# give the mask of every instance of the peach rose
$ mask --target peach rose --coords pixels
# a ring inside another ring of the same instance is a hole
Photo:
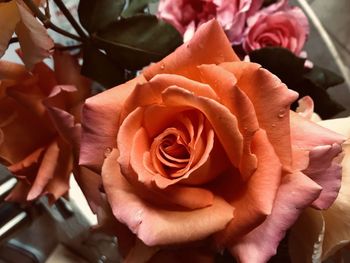
[[[292,7],[288,6],[288,1],[282,0],[258,12],[253,16],[248,19],[247,23],[248,25],[244,35],[243,47],[246,52],[250,52],[254,50],[266,47],[273,46],[283,47],[288,49],[297,55],[299,55],[303,48],[307,39],[309,32],[309,26],[307,17],[299,7]]]
[[[18,183],[6,200],[22,202],[29,200],[33,200],[47,193],[51,202],[67,193],[70,174],[73,170],[77,177],[86,170],[78,166],[78,145],[72,145],[73,140],[78,143],[80,135],[79,121],[81,105],[85,98],[90,95],[90,81],[80,75],[80,68],[76,60],[66,53],[55,52],[54,57],[55,71],[51,70],[46,64],[40,63],[35,66],[32,72],[28,72],[22,65],[4,61],[0,61],[0,155],[1,163],[7,166],[10,171],[17,177]]]
[[[217,20],[225,31],[230,41],[234,44],[239,44],[242,42],[242,38],[247,18],[255,13],[262,5],[263,0],[225,0],[221,1],[215,0],[183,0],[177,1],[165,0],[161,0],[159,4],[158,17],[173,25],[180,33],[184,35],[184,41],[186,42],[191,39],[198,27],[211,19],[216,18]]]
[[[311,206],[320,209],[329,207],[336,197],[339,190],[341,173],[335,158],[340,154],[343,136],[324,128],[289,110],[291,104],[297,97],[297,93],[289,89],[275,76],[257,64],[240,61],[233,51],[230,44],[218,22],[214,20],[202,25],[192,39],[161,61],[148,67],[137,78],[88,99],[83,109],[83,127],[80,163],[102,173],[103,186],[118,226],[116,231],[122,241],[127,231],[120,226],[125,226],[138,238],[126,259],[137,263],[146,252],[148,259],[163,247],[187,245],[202,241],[213,242],[219,248],[227,248],[242,262],[265,262],[274,254],[280,241],[305,207]],[[321,170],[313,171],[314,164],[322,159],[323,165]],[[336,169],[325,169],[332,164]]]

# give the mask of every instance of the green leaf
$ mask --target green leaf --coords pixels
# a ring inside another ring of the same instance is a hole
[[[107,88],[110,88],[119,84],[125,82],[125,78],[124,69],[121,68],[108,58],[108,56],[102,52],[96,47],[89,43],[83,46],[83,63],[81,71],[82,74],[98,82]]]
[[[325,89],[338,85],[344,82],[344,79],[340,76],[333,72],[324,68],[314,65],[314,67],[306,72],[304,75],[305,77],[317,85]]]
[[[104,29],[98,32],[96,36],[94,36],[96,43],[100,48],[105,49],[108,54],[114,60],[122,67],[133,70],[142,68],[152,62],[158,61],[173,51],[177,47],[182,44],[182,38],[175,28],[151,15],[147,15],[143,14],[120,20],[111,24]]]
[[[287,49],[276,47],[268,47],[270,48],[265,48],[254,51],[249,54],[250,60],[260,64],[277,76],[291,89],[297,91],[299,94],[299,98],[303,97],[307,95],[313,99],[315,104],[315,111],[323,118],[329,118],[344,110],[344,107],[332,99],[325,89],[323,85],[327,84],[327,85],[336,83],[339,80],[332,77],[328,71],[324,71],[317,67],[316,67],[315,72],[305,74],[304,64],[305,60],[296,56]],[[297,103],[293,103],[292,109],[296,109]]]
[[[124,11],[123,11],[121,16],[126,18],[141,13],[143,13],[144,9],[148,6],[149,3],[154,3],[158,1],[156,0],[132,0]]]
[[[124,8],[125,0],[80,0],[78,8],[78,12],[79,18],[81,23],[88,32],[93,33],[105,27],[119,18]]]

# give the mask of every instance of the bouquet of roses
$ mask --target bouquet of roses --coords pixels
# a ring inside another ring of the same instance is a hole
[[[330,73],[314,66],[310,68],[300,56],[308,33],[307,22],[299,8],[290,8],[285,0],[266,6],[260,1],[179,1],[180,7],[161,0],[158,16],[173,24],[177,30],[148,13],[148,1],[104,1],[81,0],[77,9],[83,29],[60,0],[54,0],[80,36],[63,30],[48,19],[47,4],[28,0],[14,0],[0,4],[0,14],[12,14],[13,23],[0,38],[4,51],[15,31],[21,46],[20,54],[27,67],[0,60],[0,159],[19,180],[7,200],[26,202],[46,195],[52,203],[68,192],[69,175],[73,174],[98,220],[98,228],[118,237],[119,250],[125,262],[211,262],[222,259],[222,254],[230,254],[240,262],[267,262],[275,253],[286,234],[290,259],[294,262],[320,262],[337,253],[350,242],[349,163],[350,118],[321,121],[314,111],[314,102],[309,96],[301,98],[296,112],[290,106],[298,100],[298,93],[265,68],[253,61],[261,59],[270,65],[269,59],[274,53],[285,54],[301,68],[300,78],[314,81],[310,76]],[[43,24],[82,43],[71,47],[63,47],[52,42]],[[105,86],[106,90],[92,96],[91,81],[81,73]],[[41,61],[53,51],[53,69]],[[296,56],[283,49],[270,49],[275,45],[291,50]],[[112,87],[126,78],[133,78],[123,84]],[[173,51],[181,42],[182,33],[186,42]],[[82,50],[73,55],[66,50]],[[278,27],[270,31],[267,25]],[[140,71],[134,71],[148,65]]]

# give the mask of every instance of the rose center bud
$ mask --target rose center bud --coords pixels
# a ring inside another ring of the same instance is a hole
[[[176,128],[168,128],[161,134],[155,138],[150,151],[155,153],[151,155],[157,157],[152,161],[157,163],[154,167],[159,167],[159,163],[161,166],[160,173],[165,176],[172,178],[176,178],[182,175],[182,169],[188,165],[190,154],[190,152],[187,145],[188,143],[183,132]]]
[[[205,141],[202,137],[204,128],[204,117],[200,114],[193,114],[193,111],[180,114],[169,128],[165,128],[159,135],[154,138],[150,150],[153,167],[161,175],[170,179],[174,179],[183,176],[190,171],[193,166],[199,161],[199,156],[203,153]]]

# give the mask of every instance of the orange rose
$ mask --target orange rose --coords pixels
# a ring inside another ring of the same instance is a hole
[[[35,66],[32,72],[28,72],[22,65],[4,61],[0,61],[0,132],[1,136],[0,143],[0,161],[19,179],[17,185],[7,198],[8,200],[21,202],[35,199],[47,193],[51,202],[68,192],[70,174],[73,170],[78,177],[83,171],[78,165],[78,152],[80,132],[79,124],[81,105],[85,98],[90,95],[90,81],[80,75],[80,68],[76,60],[66,53],[56,52],[54,56],[55,71],[51,70],[46,64],[40,63]],[[78,145],[71,145],[74,140]]]
[[[338,192],[340,183],[340,169],[322,170],[312,173],[312,179],[302,172],[318,158],[327,156],[324,164],[339,165],[333,160],[341,151],[342,136],[321,127],[294,113],[289,114],[290,105],[297,97],[297,93],[288,89],[278,78],[257,64],[239,61],[219,24],[213,20],[200,27],[192,39],[163,60],[147,68],[136,79],[88,99],[83,110],[83,129],[80,162],[102,173],[103,185],[115,218],[137,236],[149,250],[147,258],[151,258],[160,247],[186,244],[209,239],[221,248],[226,247],[242,262],[266,262],[274,253],[285,232],[295,221],[302,210],[309,205],[323,209],[333,202]],[[146,254],[134,252],[141,248],[138,240],[126,259],[135,262]],[[120,243],[123,243],[123,234],[119,233]],[[320,181],[325,176],[331,180]],[[312,154],[315,147],[318,155]],[[326,146],[332,150],[323,151]]]

